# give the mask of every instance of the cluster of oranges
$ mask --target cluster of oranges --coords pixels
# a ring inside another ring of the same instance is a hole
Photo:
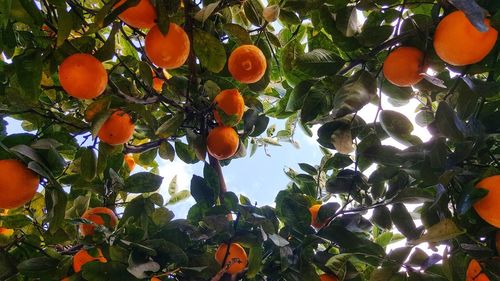
[[[134,28],[149,29],[145,39],[145,51],[147,56],[152,63],[164,69],[174,69],[184,65],[190,54],[190,40],[183,28],[174,23],[170,23],[167,34],[163,34],[155,22],[157,17],[155,9],[150,0],[142,0],[136,5],[126,9],[118,16],[122,21]],[[63,61],[59,68],[59,79],[62,87],[69,95],[79,99],[92,99],[98,97],[105,91],[108,81],[107,73],[102,63],[91,55],[79,53],[70,56]],[[239,140],[238,136],[232,127],[240,121],[243,115],[244,107],[244,100],[237,89],[229,89],[221,92],[214,101],[217,109],[214,114],[219,125],[209,133],[207,140],[207,147],[210,154],[220,160],[229,158],[235,154],[238,148]],[[266,58],[260,49],[253,45],[243,45],[236,48],[231,54],[228,60],[228,69],[234,79],[242,83],[255,83],[263,77],[267,68]],[[101,141],[111,145],[125,144],[133,135],[135,127],[134,123],[130,115],[122,110],[118,109],[112,113],[99,130],[98,135]],[[164,81],[153,72],[153,89],[160,93]],[[118,9],[126,0],[121,0],[114,6]],[[86,121],[93,119],[86,114]],[[233,121],[225,120],[229,118]]]
[[[96,207],[87,210],[82,216],[82,218],[88,220],[94,224],[80,224],[79,230],[82,236],[91,236],[95,234],[95,225],[105,226],[107,228],[112,230],[116,227],[118,220],[117,216],[115,214],[111,209],[103,207]],[[80,272],[84,264],[94,261],[98,261],[102,263],[106,263],[107,261],[102,252],[100,248],[94,248],[92,252],[85,248],[78,251],[73,257],[73,269],[75,273]]]
[[[478,62],[482,60],[488,55],[495,45],[498,35],[497,29],[492,28],[488,19],[484,19],[484,24],[488,27],[488,31],[484,32],[478,31],[467,18],[464,12],[460,11],[456,11],[449,14],[442,19],[436,28],[433,42],[434,48],[438,56],[445,62],[451,65],[458,66],[470,65]],[[415,85],[422,80],[427,69],[424,53],[420,49],[413,47],[403,46],[396,49],[389,54],[384,62],[383,71],[385,78],[394,85],[402,87],[407,87]]]
[[[237,89],[222,90],[215,98],[214,103],[216,108],[214,111],[214,116],[219,126],[211,130],[207,138],[207,148],[209,153],[217,159],[222,160],[232,157],[237,151],[239,143],[239,138],[235,131],[231,127],[240,122],[243,116],[245,106],[243,97]],[[253,45],[243,45],[236,48],[231,54],[228,60],[228,69],[234,79],[242,83],[248,84],[257,82],[264,76],[267,66],[266,58],[260,49]]]

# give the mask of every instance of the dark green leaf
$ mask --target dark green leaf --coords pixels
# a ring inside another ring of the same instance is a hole
[[[125,185],[123,190],[132,193],[143,193],[156,191],[162,185],[163,177],[147,172],[141,172],[132,175],[125,180]]]

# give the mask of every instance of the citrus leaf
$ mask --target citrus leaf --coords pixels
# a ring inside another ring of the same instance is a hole
[[[408,242],[414,245],[426,242],[434,243],[452,239],[466,232],[464,230],[460,229],[455,223],[452,219],[447,218],[443,220],[427,229],[426,233],[425,233],[419,238]]]
[[[127,192],[134,193],[143,193],[156,191],[162,185],[163,177],[147,172],[141,172],[132,175],[125,180],[125,184],[123,190]]]
[[[227,58],[225,49],[224,48],[220,41],[209,33],[206,32],[199,29],[195,29],[193,37],[193,44],[196,55],[200,61],[200,63],[210,71],[216,73],[220,72],[225,66]]]

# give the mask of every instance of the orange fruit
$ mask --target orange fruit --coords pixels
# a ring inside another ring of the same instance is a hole
[[[488,194],[484,197],[477,201],[473,206],[476,211],[480,217],[490,224],[500,229],[500,175],[496,175],[489,177],[485,178],[479,182],[476,186],[476,188],[482,188],[488,190]]]
[[[209,153],[216,159],[221,160],[227,159],[233,156],[237,151],[239,143],[239,139],[238,135],[233,128],[225,126],[220,126],[211,130],[207,138],[207,148]]]
[[[239,244],[235,243],[231,243],[229,248],[229,252],[225,261],[224,266],[227,267],[227,273],[232,274],[236,274],[242,272],[246,268],[248,260],[247,255],[245,251]],[[215,254],[215,258],[218,263],[222,266],[223,261],[226,256],[226,253],[228,249],[227,244],[223,243],[218,248]]]
[[[136,28],[143,29],[147,29],[151,28],[155,25],[155,21],[157,17],[156,9],[152,4],[150,0],[140,0],[138,4],[134,6],[128,8],[124,11],[118,16],[122,21],[131,26]],[[121,0],[113,7],[115,8],[119,7],[127,1],[125,0]]]
[[[322,222],[318,221],[318,214],[320,209],[322,205],[321,204],[317,204],[310,207],[309,210],[311,214],[311,225],[316,228],[320,228],[324,226],[326,222]]]
[[[108,144],[113,145],[117,145],[126,143],[132,136],[134,132],[135,126],[133,122],[131,117],[125,112],[121,110],[117,110],[107,119],[100,129],[98,133],[100,140]]]
[[[169,28],[167,35],[163,35],[156,24],[147,34],[145,40],[145,50],[148,57],[155,65],[167,69],[174,69],[183,65],[186,61],[190,52],[190,43],[189,38],[185,31],[179,26],[171,22]]]
[[[243,116],[245,106],[243,97],[237,89],[228,89],[222,91],[215,97],[214,101],[216,108],[214,111],[215,118],[220,125],[234,125],[240,122]],[[218,110],[222,110],[228,117],[234,118],[234,124],[223,124],[222,120],[219,114]]]
[[[478,62],[488,55],[495,45],[498,35],[497,29],[492,28],[488,19],[484,20],[485,25],[489,28],[487,32],[480,32],[474,27],[462,11],[455,11],[446,16],[441,20],[436,29],[433,42],[436,53],[442,60],[452,65],[459,66],[473,64]]]
[[[29,169],[20,161],[11,159],[0,160],[0,209],[10,209],[20,207],[33,198],[39,185],[39,177],[36,173]]]
[[[154,90],[157,92],[161,92],[163,87],[164,81],[161,79],[157,77],[154,77],[153,80],[153,85],[152,85]]]
[[[472,259],[469,264],[466,273],[466,281],[488,281],[490,280],[486,274],[482,273],[482,269],[480,264],[479,263],[476,259]]]
[[[257,47],[253,45],[242,45],[235,49],[231,54],[228,60],[228,67],[229,71],[234,79],[242,83],[248,84],[257,82],[264,76],[267,66],[266,58],[261,50]]]
[[[127,166],[129,170],[129,171],[133,171],[133,168],[134,170],[136,164],[134,159],[133,154],[126,154],[124,157],[124,161]]]
[[[96,261],[98,261],[102,263],[106,263],[107,259],[103,256],[102,251],[98,248],[97,247],[97,252],[98,252],[96,257],[92,256],[87,250],[83,249],[80,250],[74,255],[73,260],[73,268],[76,273],[80,272],[83,265],[89,262]]]
[[[70,280],[69,277],[64,277],[66,278],[61,279],[61,281],[69,281]]]
[[[74,54],[66,58],[59,67],[59,78],[61,86],[69,95],[79,99],[92,99],[102,94],[106,88],[108,81],[108,76],[106,70],[101,62],[91,55],[83,53],[77,53],[79,54]]]
[[[159,78],[158,77],[154,71],[152,70],[153,82],[152,86],[155,91],[157,92],[161,92],[162,91],[163,83],[164,85],[164,80]]]
[[[323,281],[339,281],[339,280],[336,276],[329,274],[324,274],[320,275],[320,280]]]
[[[50,27],[44,24],[43,26],[42,24],[41,30],[45,32],[46,32],[49,37],[53,37],[57,35]]]
[[[152,281],[160,281],[162,280],[156,277],[153,277],[149,280]]]
[[[108,208],[102,207],[92,208],[87,210],[82,216],[82,218],[93,222],[98,225],[103,225],[110,229],[114,229],[117,224],[118,220],[116,216],[113,211]],[[81,224],[79,229],[81,234],[84,236],[92,235],[94,234],[95,226],[91,224]]]
[[[423,52],[416,48],[412,47],[399,47],[391,52],[384,61],[383,68],[383,72],[386,79],[393,84],[400,87],[409,87],[421,81],[424,77],[421,73],[425,73],[424,56]]]
[[[0,228],[0,235],[7,236],[11,236],[14,232],[14,230],[12,229],[1,227]]]

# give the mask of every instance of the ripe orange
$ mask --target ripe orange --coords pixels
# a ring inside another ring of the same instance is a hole
[[[145,50],[148,57],[155,65],[167,69],[173,69],[182,66],[186,61],[190,52],[190,43],[189,38],[185,31],[179,26],[171,22],[169,28],[167,35],[163,35],[157,25],[155,26],[147,33],[145,40]]]
[[[100,140],[108,144],[113,145],[117,145],[126,143],[132,136],[134,132],[135,126],[130,115],[121,110],[117,110],[107,119],[100,129],[98,133]]]
[[[79,99],[92,99],[102,94],[106,88],[108,82],[108,78],[106,70],[101,62],[91,55],[83,53],[77,53],[79,54],[74,54],[66,58],[59,67],[59,78],[61,86],[69,95]]]
[[[328,274],[324,274],[320,275],[320,280],[323,281],[339,281],[339,280],[336,276]]]
[[[1,227],[0,228],[0,235],[7,236],[11,236],[14,232],[14,230],[12,229]]]
[[[472,259],[469,264],[466,273],[466,281],[488,281],[490,280],[486,274],[482,273],[482,269],[479,263],[476,259]]]
[[[124,157],[124,161],[127,166],[129,170],[129,171],[133,171],[133,168],[134,170],[136,164],[134,158],[132,154],[126,154]]]
[[[122,21],[131,26],[137,28],[144,29],[148,29],[154,26],[157,15],[155,7],[152,4],[150,0],[140,0],[136,6],[129,7],[118,16]],[[121,0],[113,7],[115,8],[119,7],[127,1],[125,0]]]
[[[485,178],[479,182],[476,186],[476,188],[482,188],[488,190],[488,194],[482,198],[474,204],[474,208],[480,217],[490,224],[500,229],[500,175],[496,175],[489,177]]]
[[[222,91],[215,97],[214,102],[216,105],[216,109],[214,110],[214,114],[215,118],[220,125],[226,125],[230,126],[235,125],[240,122],[243,116],[245,106],[243,97],[237,89],[229,89]],[[218,110],[222,110],[228,117],[234,117],[234,123],[230,124],[224,124],[219,114]]]
[[[163,87],[164,81],[161,79],[157,77],[154,77],[153,80],[153,85],[152,85],[154,90],[157,92],[161,92]]]
[[[228,67],[229,71],[234,79],[242,83],[248,84],[257,82],[264,76],[267,66],[266,58],[261,50],[257,47],[253,45],[242,45],[235,49],[231,54],[228,61]]]
[[[74,255],[73,260],[73,268],[76,273],[80,272],[83,265],[89,262],[96,261],[98,261],[102,263],[106,263],[107,259],[103,256],[102,251],[98,248],[97,247],[97,252],[98,252],[96,257],[92,256],[87,250],[83,249],[80,250]]]
[[[117,218],[113,211],[107,208],[103,207],[92,208],[87,210],[82,216],[82,218],[93,222],[98,225],[104,225],[110,229],[114,229],[117,224],[118,219]],[[91,224],[81,224],[79,230],[80,228],[80,232],[83,236],[94,235],[95,226]]]
[[[442,60],[452,65],[460,66],[477,63],[483,59],[494,47],[497,39],[498,33],[494,28],[490,26],[490,22],[487,18],[483,21],[489,29],[487,32],[480,32],[472,25],[466,16],[463,11],[455,11],[444,17],[438,25],[435,32],[434,39],[434,47],[437,54]]]
[[[160,281],[162,280],[157,277],[153,277],[149,280],[152,281]]]
[[[393,84],[400,87],[408,87],[418,83],[423,79],[423,75],[421,73],[425,72],[424,60],[424,56],[423,52],[416,48],[412,47],[399,47],[391,52],[384,61],[383,72],[386,79]]]
[[[227,267],[227,273],[232,274],[236,274],[242,272],[246,268],[248,260],[247,255],[245,251],[239,244],[235,243],[231,243],[229,248],[229,252],[225,261],[224,266]],[[226,256],[227,248],[227,244],[224,243],[219,246],[215,254],[215,258],[218,263],[222,266],[223,261]]]
[[[233,156],[237,151],[239,143],[239,139],[238,135],[233,128],[225,126],[220,126],[211,130],[207,138],[207,148],[209,153],[216,159],[221,160],[227,159]]]
[[[311,214],[311,225],[316,228],[320,228],[324,226],[325,224],[324,220],[323,222],[318,221],[318,214],[320,209],[322,205],[321,204],[317,204],[310,207],[309,210]]]
[[[4,160],[0,160],[0,209],[10,209],[20,207],[33,198],[39,185],[39,177],[36,173],[29,169],[20,161],[11,159]]]

